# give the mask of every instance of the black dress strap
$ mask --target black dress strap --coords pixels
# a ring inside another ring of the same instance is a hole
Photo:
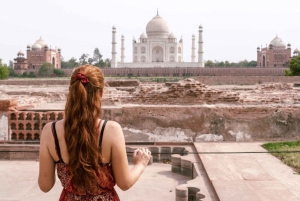
[[[62,162],[63,162],[61,155],[60,146],[59,148],[59,143],[57,135],[55,126],[56,122],[53,122],[52,125],[52,132],[54,137],[55,143],[55,147],[57,154],[59,158],[59,159],[60,160],[55,163]]]
[[[104,130],[107,122],[107,120],[104,120],[101,130],[100,134],[99,145],[101,152],[102,150],[102,142]]]

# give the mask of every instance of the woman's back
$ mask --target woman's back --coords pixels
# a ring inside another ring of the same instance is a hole
[[[102,72],[99,68],[87,65],[76,68],[71,77],[69,92],[65,109],[65,118],[55,123],[50,123],[46,124],[42,131],[40,143],[40,165],[38,182],[41,190],[47,192],[52,188],[55,182],[55,168],[57,165],[58,175],[62,182],[66,194],[68,193],[76,195],[79,200],[89,200],[91,199],[83,196],[99,196],[109,192],[109,199],[99,198],[93,200],[119,200],[113,188],[115,183],[123,190],[129,189],[137,180],[144,170],[148,163],[152,153],[145,149],[135,150],[133,154],[134,167],[129,170],[124,137],[121,127],[117,122],[112,121],[108,121],[104,129],[104,121],[99,120],[101,113],[101,102],[103,93],[104,79]],[[100,133],[103,129],[102,139]],[[73,200],[69,198],[67,200]]]
[[[64,153],[60,150],[61,145],[66,145],[63,131],[63,127],[59,126],[60,123],[63,123],[63,121],[59,122],[54,122],[51,124],[53,137],[54,137],[55,147],[55,151],[52,150],[52,153],[56,151],[56,157],[58,157],[58,160],[56,160],[57,172],[59,178],[62,184],[63,188],[62,193],[60,197],[60,201],[83,200],[109,200],[118,201],[119,198],[114,188],[115,180],[113,176],[112,167],[110,162],[103,163],[103,170],[108,178],[106,182],[99,181],[97,185],[97,189],[98,191],[94,193],[86,192],[82,195],[79,195],[74,188],[72,183],[68,162],[64,162],[68,160],[68,155],[66,147],[64,147]],[[100,127],[101,132],[99,132],[99,147],[105,149],[105,154],[102,154],[110,158],[110,153],[106,152],[110,150],[103,142],[105,128],[107,121],[99,121]],[[66,156],[64,161],[62,155]],[[105,142],[107,140],[105,136]]]

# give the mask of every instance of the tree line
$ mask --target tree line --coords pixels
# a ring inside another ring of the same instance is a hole
[[[253,61],[255,60],[249,61],[245,60],[237,62],[221,61],[217,61],[207,60],[205,63],[205,67],[256,67],[257,65],[257,61]]]
[[[110,67],[110,60],[109,58],[103,59],[103,56],[98,48],[95,48],[93,52],[93,54],[91,57],[90,55],[85,53],[81,55],[81,57],[77,60],[76,58],[72,57],[70,60],[66,61],[65,62],[63,58],[61,60],[61,68],[73,68],[82,65],[89,64],[102,68]]]
[[[69,59],[73,62],[66,62],[70,64],[69,68],[73,68],[80,65],[85,64],[91,64],[100,67],[110,67],[109,59],[103,60],[99,50],[96,48],[94,52],[99,53],[98,56],[93,57],[93,61],[84,54],[82,56],[79,60],[79,62],[76,61],[76,59]],[[29,73],[25,72],[21,75],[15,74],[13,67],[13,62],[9,60],[9,65],[4,63],[0,57],[0,79],[6,79],[10,76],[27,77],[35,77],[36,75],[32,72]],[[231,63],[227,61],[222,63],[217,61],[213,62],[209,59],[205,64],[206,67],[228,67],[232,66],[236,67],[240,66],[241,67],[256,67],[256,61],[251,61],[249,62],[246,60],[236,63]],[[51,63],[44,63],[39,70],[38,75],[41,76],[65,76],[64,71],[59,69],[55,69]],[[300,76],[300,54],[296,57],[291,58],[289,65],[289,69],[285,69],[285,76]],[[63,68],[68,68],[66,66]]]

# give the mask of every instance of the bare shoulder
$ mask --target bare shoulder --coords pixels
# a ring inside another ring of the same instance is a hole
[[[114,121],[108,121],[106,127],[107,132],[109,132],[109,135],[110,137],[115,139],[121,137],[119,138],[124,138],[123,132],[120,124]]]
[[[110,120],[108,121],[106,126],[108,127],[106,128],[113,129],[117,129],[115,130],[119,129],[122,129],[120,124],[119,123],[115,121]]]
[[[49,135],[52,134],[52,130],[51,125],[52,127],[52,122],[47,123],[45,126],[44,126],[42,131],[41,138],[45,138],[43,139],[48,138],[49,138]]]

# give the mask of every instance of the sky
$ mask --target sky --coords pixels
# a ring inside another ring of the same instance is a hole
[[[118,60],[120,60],[121,37],[122,33],[125,38],[125,62],[132,62],[132,37],[138,39],[141,33],[146,31],[146,25],[156,14],[158,8],[159,15],[168,22],[170,31],[174,33],[178,39],[183,38],[183,59],[186,63],[191,61],[191,54],[192,34],[196,34],[196,44],[198,39],[198,28],[201,23],[203,27],[204,55],[204,61],[211,60],[237,62],[243,60],[256,60],[256,47],[266,47],[277,34],[286,44],[291,42],[292,52],[296,48],[300,49],[300,14],[299,10],[300,0],[179,0],[89,0],[0,0],[0,56],[6,64],[15,57],[20,49],[25,53],[27,45],[32,45],[41,37],[53,48],[61,48],[64,60],[68,60],[73,57],[79,59],[83,53],[92,55],[95,48],[99,49],[104,58],[111,58],[112,27],[115,26],[117,30],[117,44]]]

